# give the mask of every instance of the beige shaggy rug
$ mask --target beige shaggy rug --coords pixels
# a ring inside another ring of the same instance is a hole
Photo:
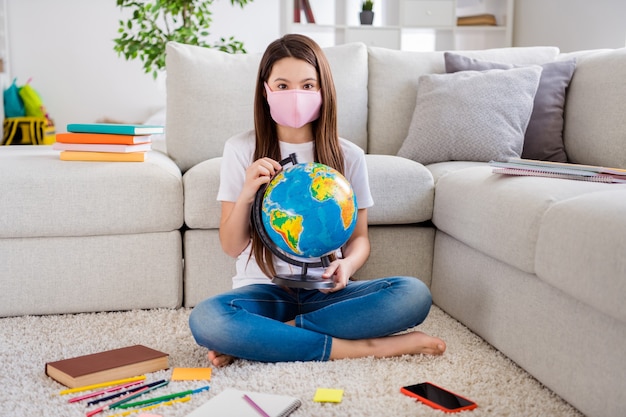
[[[369,358],[329,362],[268,364],[239,361],[225,368],[213,370],[209,391],[194,395],[190,401],[156,409],[150,412],[167,417],[182,417],[226,388],[291,395],[301,399],[302,405],[292,416],[446,416],[399,393],[400,387],[424,381],[431,381],[476,401],[479,408],[460,414],[466,416],[582,416],[577,411],[477,336],[435,306],[427,320],[419,329],[442,338],[447,342],[448,350],[442,357],[410,356],[388,359]],[[85,416],[86,407],[81,403],[67,404],[68,396],[57,395],[64,387],[46,376],[43,369],[46,362],[136,344],[141,344],[169,353],[171,367],[207,367],[206,350],[195,344],[187,325],[190,309],[156,310],[32,317],[0,318],[0,416],[23,417],[46,416],[62,417]],[[344,389],[343,401],[337,404],[312,402],[317,388]],[[207,384],[201,381],[175,381],[149,395],[156,396],[200,387]],[[169,377],[171,369],[147,375],[150,381]],[[105,417],[116,413],[107,412],[96,415]]]

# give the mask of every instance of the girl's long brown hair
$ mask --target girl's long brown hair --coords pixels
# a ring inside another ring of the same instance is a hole
[[[290,57],[303,60],[316,68],[322,99],[320,117],[312,123],[314,142],[314,160],[329,166],[344,174],[344,155],[339,143],[339,139],[337,127],[337,105],[335,88],[330,66],[322,50],[316,42],[305,36],[297,34],[289,34],[269,44],[260,62],[256,84],[254,104],[254,115],[256,142],[254,160],[266,157],[279,161],[281,157],[276,125],[271,116],[269,106],[265,97],[264,82],[268,81],[274,63],[284,58]],[[275,273],[272,254],[262,243],[257,233],[252,226],[252,252],[261,270],[269,277],[273,277]]]

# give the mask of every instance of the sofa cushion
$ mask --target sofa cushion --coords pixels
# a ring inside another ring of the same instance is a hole
[[[434,74],[421,76],[419,80],[416,105],[407,136],[397,155],[426,164],[451,160],[480,161],[487,162],[491,160],[503,161],[521,155],[525,132],[532,111],[534,98],[542,70],[538,65],[507,70],[466,71],[449,74]]]
[[[0,317],[33,314],[59,314],[157,308],[178,308],[182,303],[183,270],[181,234],[179,230],[159,232],[97,235],[9,238],[0,239],[0,248],[2,301],[0,305]],[[50,217],[49,224],[59,220],[64,225],[68,220]]]
[[[626,132],[626,120],[623,106],[626,93],[626,48],[609,51],[596,51],[578,55],[577,67],[569,87],[566,104],[564,139],[566,151],[570,161],[584,164],[626,168],[626,146],[624,146],[624,132]]]
[[[417,223],[431,220],[432,216],[434,196],[435,191],[433,178],[429,170],[422,165],[411,160],[389,155],[376,155],[366,154],[366,160],[368,168],[370,187],[374,201],[374,206],[368,210],[368,221],[370,225],[395,225]]]
[[[52,150],[50,146],[12,146],[0,148],[0,167],[10,175],[0,176],[0,193],[4,196],[15,196],[20,198],[0,198],[0,238],[71,236],[85,236],[163,232],[177,230],[183,225],[183,191],[180,169],[165,155],[156,151],[150,151],[146,162],[100,162],[60,161],[58,151]]]
[[[233,135],[253,128],[253,100],[258,67],[262,54],[230,54],[212,49],[170,42],[167,46],[166,64],[167,70],[166,88],[167,92],[166,136],[168,152],[183,172],[202,161],[222,155],[224,142]],[[364,44],[347,44],[324,49],[332,70],[337,93],[338,107],[338,127],[340,136],[352,141],[365,150],[367,141],[367,50]]]
[[[440,178],[449,173],[457,171],[462,169],[474,167],[478,166],[482,166],[485,164],[481,162],[467,161],[448,161],[444,162],[436,163],[427,165],[427,169],[431,172],[435,181],[435,186]]]
[[[606,185],[602,191],[585,194],[553,204],[544,215],[537,242],[536,272],[538,277],[567,294],[622,322],[626,322],[626,304],[623,299],[626,292],[626,254],[626,185]]]
[[[439,178],[436,188],[433,221],[437,228],[476,250],[528,273],[535,273],[535,260],[537,252],[537,240],[544,221],[544,216],[550,207],[556,203],[588,193],[626,188],[626,185],[594,183],[590,182],[536,177],[518,177],[494,174],[491,167],[490,166],[469,167],[448,173]],[[564,229],[560,232],[567,236],[568,229]]]
[[[420,164],[407,159],[386,155],[373,155],[365,154],[368,169],[370,186],[375,205],[368,210],[368,220],[370,225],[393,225],[419,223],[430,220],[432,216],[434,193],[434,182],[430,171]],[[217,198],[221,157],[201,162],[190,169],[184,174],[183,179],[185,200],[184,209],[186,225],[193,229],[219,229],[221,206]]]
[[[565,152],[562,135],[564,123],[564,107],[567,89],[576,66],[576,59],[565,60],[546,63],[542,65],[542,72],[534,103],[532,114],[525,134],[522,158],[554,161],[561,162],[567,162],[567,156]],[[481,71],[493,69],[509,69],[516,66],[497,62],[482,61],[451,52],[444,52],[446,72],[451,73],[468,70]]]
[[[443,52],[422,52],[393,50],[384,48],[370,47],[368,51],[369,72],[368,85],[369,102],[368,125],[369,138],[367,152],[374,154],[385,154],[396,155],[407,135],[416,101],[418,79],[422,74],[445,73]],[[476,59],[522,65],[538,65],[554,60],[558,53],[558,47],[520,47],[471,51],[458,52]]]

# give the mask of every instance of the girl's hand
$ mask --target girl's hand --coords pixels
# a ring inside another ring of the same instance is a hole
[[[344,289],[348,284],[350,277],[356,272],[351,262],[347,259],[335,259],[326,269],[322,275],[324,279],[332,279],[335,284],[334,288],[319,290],[325,293],[334,292]]]
[[[255,161],[247,168],[243,187],[240,198],[250,203],[254,201],[255,194],[262,185],[268,183],[274,175],[282,169],[280,163],[270,158],[266,157]]]
[[[337,259],[328,266],[322,275],[323,278],[328,279],[332,278],[335,283],[335,287],[327,290],[319,290],[325,293],[334,292],[344,289],[348,284],[349,280],[367,260],[370,252],[370,246],[367,227],[367,209],[358,209],[357,224],[350,238],[342,249],[343,258]]]

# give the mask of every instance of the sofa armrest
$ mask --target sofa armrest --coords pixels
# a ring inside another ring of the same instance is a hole
[[[221,157],[216,157],[202,162],[189,169],[183,176],[184,204],[184,214],[185,224],[192,229],[218,229],[221,215],[221,205],[217,198],[217,194],[219,186],[220,178]]]

